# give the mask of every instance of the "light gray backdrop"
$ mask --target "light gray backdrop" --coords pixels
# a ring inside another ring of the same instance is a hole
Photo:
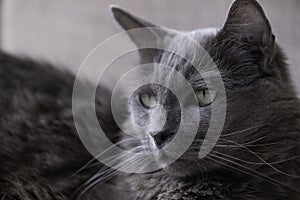
[[[76,71],[89,51],[99,43],[113,34],[121,31],[119,27],[114,23],[108,9],[109,4],[117,4],[129,10],[135,14],[150,21],[175,29],[182,30],[190,30],[205,27],[220,27],[224,22],[231,0],[122,0],[53,0],[49,1],[41,0],[2,0],[1,25],[1,44],[3,49],[10,52],[50,61],[59,64]],[[300,45],[300,15],[299,11],[300,5],[300,0],[260,0],[269,18],[278,42],[287,52],[292,71],[292,75],[300,93],[300,70],[298,64],[300,61],[299,49]]]

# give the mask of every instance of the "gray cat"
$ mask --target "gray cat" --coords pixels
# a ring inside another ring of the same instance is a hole
[[[227,109],[226,118],[222,134],[217,144],[207,157],[200,159],[198,154],[208,127],[212,106],[218,106],[220,102],[217,89],[210,88],[204,83],[203,78],[186,59],[163,50],[147,49],[140,50],[141,63],[155,62],[172,67],[181,73],[193,85],[199,106],[192,108],[199,111],[201,118],[199,128],[194,141],[188,150],[178,159],[160,171],[154,173],[125,175],[118,179],[121,188],[125,188],[130,199],[265,199],[300,199],[299,144],[300,140],[299,127],[299,103],[293,88],[285,62],[285,58],[272,33],[271,27],[260,5],[255,0],[238,0],[233,3],[224,26],[220,29],[205,29],[184,33],[201,44],[213,59],[222,75],[225,87],[227,99]],[[136,90],[129,100],[130,120],[146,129],[145,133],[151,135],[142,143],[152,150],[166,148],[167,144],[174,138],[182,116],[179,103],[174,93],[162,86],[155,84],[148,84]],[[192,57],[195,65],[203,65],[201,55],[190,46],[188,42],[179,40],[180,36],[173,32],[150,29],[144,36],[152,39],[146,39],[129,31],[129,35],[138,47],[149,40],[155,43],[162,43],[167,49],[183,51],[186,57]],[[138,18],[115,6],[112,10],[116,21],[126,30],[156,26]],[[169,79],[162,71],[161,66],[156,67],[153,79],[160,80]],[[165,123],[161,129],[157,130],[160,125],[160,116],[163,111],[167,115]],[[165,82],[171,87],[180,81],[171,79]],[[164,162],[162,158],[157,158],[157,162]],[[188,128],[184,135],[189,136]]]
[[[284,55],[276,42],[269,23],[260,5],[254,0],[235,0],[223,27],[219,29],[206,29],[183,33],[179,33],[166,29],[147,28],[144,37],[129,31],[130,37],[138,47],[143,47],[146,41],[183,54],[188,58],[193,58],[192,62],[167,50],[148,48],[139,50],[142,64],[155,62],[170,67],[181,74],[191,84],[194,95],[182,89],[183,100],[179,100],[170,88],[183,88],[182,82],[174,78],[176,73],[166,74],[161,65],[155,66],[153,80],[163,80],[166,85],[146,84],[136,89],[129,99],[123,102],[129,112],[124,124],[136,124],[145,135],[142,139],[130,139],[117,128],[110,109],[110,94],[104,87],[99,87],[96,97],[96,110],[99,121],[107,135],[114,142],[126,149],[146,153],[161,150],[168,152],[168,147],[177,139],[176,145],[181,146],[177,133],[184,114],[180,110],[186,107],[199,114],[190,118],[200,117],[196,134],[191,144],[177,160],[165,166],[165,158],[157,156],[154,160],[162,169],[145,173],[130,173],[118,172],[95,161],[84,148],[76,133],[71,107],[74,76],[68,73],[57,70],[50,65],[10,56],[4,53],[0,54],[0,193],[2,200],[23,199],[196,199],[213,200],[217,199],[270,200],[293,200],[300,199],[300,172],[299,167],[300,117],[299,102],[291,82]],[[226,116],[220,137],[210,153],[202,158],[199,157],[200,148],[205,142],[210,121],[219,119],[213,119],[213,109],[219,110],[226,96]],[[208,65],[209,60],[204,59],[202,54],[185,39],[191,38],[200,44],[214,61],[221,75],[224,84],[225,94],[215,86],[214,75],[210,73],[205,77],[197,69]],[[111,7],[115,20],[126,30],[156,26],[138,18],[119,8]],[[190,138],[190,127],[195,125],[194,121],[184,121],[186,138]],[[90,88],[89,83],[81,82],[82,87]],[[165,120],[161,127],[161,115]],[[187,100],[196,100],[196,105]],[[186,140],[183,136],[182,143]]]

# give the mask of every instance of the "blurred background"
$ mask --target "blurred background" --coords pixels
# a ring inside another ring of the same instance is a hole
[[[1,15],[0,32],[0,45],[2,49],[11,53],[41,59],[72,70],[76,72],[87,55],[97,44],[116,33],[121,32],[121,30],[114,22],[108,8],[110,4],[116,4],[147,20],[173,29],[182,30],[189,30],[207,27],[221,27],[225,19],[232,0],[132,0],[128,1],[120,0],[54,0],[49,1],[37,0],[0,0]],[[300,0],[259,0],[263,7],[270,21],[278,42],[283,48],[288,56],[293,78],[299,94],[300,94],[300,70],[298,64],[300,61],[299,51],[300,45]],[[129,40],[124,40],[124,43],[129,42]]]

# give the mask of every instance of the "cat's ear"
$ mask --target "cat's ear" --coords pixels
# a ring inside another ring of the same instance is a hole
[[[272,33],[271,27],[269,22],[262,8],[259,3],[255,0],[236,0],[232,5],[229,12],[227,19],[222,30],[226,35],[234,38],[235,37],[239,39],[245,40],[259,46],[263,51],[267,57],[271,57],[274,46],[275,37]]]
[[[110,8],[110,9],[115,19],[123,29],[128,31],[128,33],[133,42],[136,44],[138,48],[144,48],[160,42],[161,42],[167,33],[162,29],[158,28],[158,26],[139,18],[133,15],[117,6],[113,5]],[[130,31],[128,30],[138,29],[135,31]]]

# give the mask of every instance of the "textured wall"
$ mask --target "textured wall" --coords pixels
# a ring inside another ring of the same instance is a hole
[[[33,0],[3,0],[3,6],[1,34],[1,40],[3,48],[8,51],[20,54],[32,56],[60,63],[73,70],[76,71],[84,58],[91,49],[100,42],[121,30],[112,21],[108,8],[110,3],[121,5],[141,17],[168,27],[181,30],[188,30],[210,26],[221,26],[227,13],[231,0],[153,0],[149,1],[145,0],[132,0],[128,1],[114,0],[110,1],[106,0],[53,0],[49,1]],[[300,91],[300,71],[298,64],[300,61],[299,51],[300,43],[300,15],[299,11],[300,5],[300,0],[260,0],[270,20],[278,42],[283,46],[288,55],[292,70],[292,74],[299,91]]]

